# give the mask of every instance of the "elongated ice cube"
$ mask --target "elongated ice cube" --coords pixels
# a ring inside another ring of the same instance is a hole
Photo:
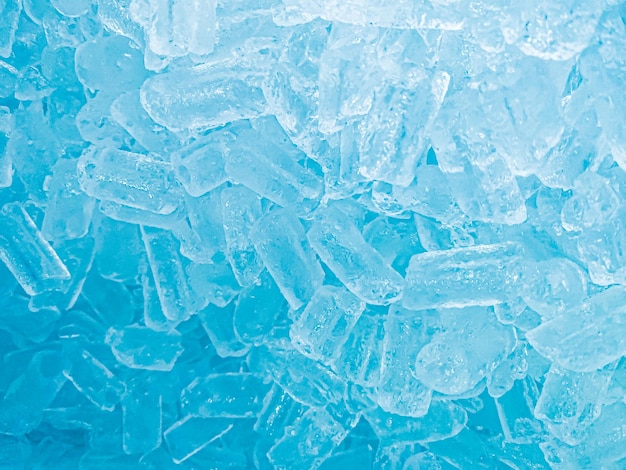
[[[125,205],[134,208],[165,215],[173,213],[181,203],[181,196],[171,166],[166,162],[153,157],[105,147],[106,148],[92,148],[83,153],[79,161],[78,168],[80,185],[85,192],[92,197]]]
[[[146,326],[151,329],[157,331],[168,331],[176,327],[180,322],[170,320],[164,315],[159,296],[150,267],[145,267],[145,272],[142,273],[141,282],[143,298],[143,319]]]
[[[268,456],[272,464],[279,468],[290,468],[301,465],[307,468],[314,469],[318,468],[330,455],[348,433],[324,408],[317,409],[313,408],[308,411],[291,426],[287,427],[283,436],[268,452]]]
[[[180,339],[180,334],[174,330],[169,332],[158,332],[146,327],[138,325],[130,325],[120,329],[109,328],[104,342],[109,345],[113,354],[120,363],[130,368],[139,369],[165,371],[171,371],[177,359],[183,351]]]
[[[544,422],[546,426],[554,436],[571,445],[578,445],[584,436],[584,430],[600,415],[601,407],[608,389],[609,383],[613,375],[614,367],[609,366],[598,371],[583,373],[568,371],[553,365],[547,375],[534,411],[535,417]]]
[[[101,276],[107,279],[118,282],[133,282],[140,274],[141,254],[145,251],[140,235],[138,226],[122,222],[106,217],[102,217],[94,222],[95,228],[97,269]]]
[[[244,77],[207,70],[201,71],[167,72],[148,78],[141,87],[141,104],[155,122],[174,132],[186,130],[198,130],[218,127],[234,120],[254,118],[264,113],[265,101],[261,89]]]
[[[262,196],[284,207],[293,207],[300,214],[305,215],[318,205],[323,190],[321,178],[306,165],[306,155],[294,145],[274,117],[265,117],[253,121],[252,129],[242,131],[225,155],[226,171],[232,181],[242,184]]]
[[[365,307],[365,303],[345,289],[332,286],[321,286],[302,312],[298,314],[293,314],[294,320],[290,330],[290,337],[295,347],[306,356],[328,364],[335,356],[346,340]]]
[[[77,160],[59,160],[52,169],[53,174],[50,183],[48,197],[48,201],[42,226],[42,233],[47,239],[56,241],[67,239],[80,238],[87,234],[91,221],[91,215],[95,206],[95,201],[82,192],[77,177]]]
[[[36,353],[21,375],[14,380],[8,387],[0,404],[0,431],[4,434],[16,436],[22,436],[36,428],[40,423],[43,417],[43,410],[48,407],[55,397],[57,393],[66,380],[62,373],[65,362],[60,350],[44,350]]]
[[[116,202],[102,200],[99,205],[99,210],[109,218],[117,221],[135,225],[140,225],[170,230],[180,227],[183,222],[185,212],[181,208],[167,215],[160,214],[149,211],[127,206]]]
[[[181,242],[181,253],[195,262],[200,263],[212,263],[215,255],[224,251],[226,246],[220,200],[221,188],[217,188],[211,192],[196,198],[185,195],[185,207],[187,215],[188,225],[180,224],[173,229],[174,233]]]
[[[13,181],[13,171],[12,158],[10,153],[6,152],[7,137],[0,128],[0,188],[5,188],[11,186]]]
[[[182,2],[175,0],[130,0],[130,16],[144,28],[148,47],[157,55],[177,57],[189,54],[204,55],[212,52],[215,40],[215,31],[217,27],[216,14],[217,0],[211,0],[203,2],[196,0]]]
[[[9,0],[2,3],[0,10],[0,30],[2,33],[0,36],[0,57],[8,58],[11,54],[20,15],[22,8],[22,2],[18,0]]]
[[[183,267],[178,245],[171,232],[148,227],[141,227],[141,232],[153,277],[163,313],[168,320],[175,322],[184,321],[197,311],[197,306]]]
[[[435,324],[433,316],[427,312],[416,312],[404,309],[396,305],[391,305],[384,321],[384,335],[382,343],[381,360],[373,363],[380,363],[379,382],[371,384],[376,387],[372,399],[386,412],[403,416],[420,417],[425,415],[428,411],[431,403],[432,389],[415,374],[414,370],[417,356],[428,340],[427,333]],[[376,357],[379,353],[377,349],[381,346],[376,345],[373,353]]]
[[[479,245],[466,248],[457,248],[449,250],[425,252],[412,257],[407,269],[405,294],[402,301],[404,306],[414,310],[443,307],[462,307],[476,305],[488,306],[504,302],[516,296],[518,284],[522,271],[522,250],[519,244],[511,242],[501,244]]]
[[[61,285],[62,281],[70,279],[70,273],[50,244],[46,241],[34,222],[20,203],[7,203],[0,210],[0,258],[6,265],[25,291],[30,295],[38,294]]]
[[[231,420],[221,418],[211,419],[200,418],[187,416],[171,425],[163,434],[164,439],[167,444],[169,452],[175,464],[180,464],[191,457],[232,429],[233,425]]]
[[[222,219],[226,243],[226,253],[234,274],[241,286],[248,286],[254,284],[258,279],[263,268],[260,258],[250,238],[250,229],[262,215],[261,203],[257,194],[241,186],[232,186],[221,190],[221,199]]]
[[[139,375],[127,384],[127,391],[121,398],[122,416],[122,443],[124,451],[128,454],[145,454],[155,449],[161,445],[162,437],[162,396],[159,392],[156,384],[150,378]]]
[[[309,301],[324,279],[324,272],[316,256],[307,243],[303,227],[292,212],[285,210],[274,210],[258,220],[251,230],[250,235],[255,247],[265,266],[275,281],[284,297],[293,309],[298,309]]]
[[[268,387],[264,385],[263,380],[251,373],[227,373],[223,374],[213,374],[206,377],[197,378],[181,391],[181,409],[185,415],[209,418],[239,418],[254,417],[261,410],[263,398]]]
[[[365,302],[377,305],[386,305],[395,301],[403,294],[404,281],[400,275],[390,267],[380,254],[367,243],[357,227],[338,209],[331,207],[318,213],[317,217],[308,232],[307,237],[312,247],[322,260],[344,284],[348,289]]]
[[[413,180],[415,167],[418,159],[426,149],[427,136],[441,105],[451,79],[447,73],[443,72],[408,88],[397,86],[389,86],[376,96],[368,115],[360,125],[361,138],[359,147],[360,155],[359,173],[366,178],[406,186]]]
[[[118,379],[104,364],[97,359],[88,351],[77,345],[69,345],[66,350],[71,361],[70,367],[64,370],[64,374],[67,378],[85,398],[102,410],[111,411],[116,407],[126,389],[125,384]]]
[[[360,385],[372,387],[378,384],[380,379],[383,356],[384,332],[384,325],[382,317],[366,310],[359,318],[342,347],[338,355],[332,359],[331,368],[341,377]]]

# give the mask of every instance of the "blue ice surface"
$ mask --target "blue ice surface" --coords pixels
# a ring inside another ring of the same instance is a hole
[[[619,0],[56,0],[0,0],[0,469],[396,469],[626,469],[626,2]]]

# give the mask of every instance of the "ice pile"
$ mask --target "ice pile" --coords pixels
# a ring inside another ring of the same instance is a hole
[[[0,423],[0,468],[399,469],[626,469],[626,4],[618,0],[507,1],[405,0],[0,0]]]

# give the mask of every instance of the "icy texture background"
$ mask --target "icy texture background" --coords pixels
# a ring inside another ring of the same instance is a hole
[[[626,468],[626,7],[617,0],[0,0],[0,468],[163,469],[531,469]]]

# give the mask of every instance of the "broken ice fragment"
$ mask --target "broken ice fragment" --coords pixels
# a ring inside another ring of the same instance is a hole
[[[1,60],[0,61],[0,98],[6,98],[12,95],[14,91],[17,81],[18,73],[19,73],[17,69],[11,65]],[[3,129],[4,133],[8,130]]]
[[[573,57],[585,48],[593,35],[602,11],[603,3],[595,0],[584,4],[574,12],[571,8],[577,3],[570,1],[557,4],[543,4],[537,0],[533,0],[527,3],[513,5],[504,10],[505,15],[502,21],[502,30],[507,43],[514,44],[525,54],[547,60],[563,61]]]
[[[484,307],[471,307],[463,309],[453,309],[442,311],[442,331],[435,333],[430,341],[418,353],[415,366],[415,374],[422,382],[436,391],[449,395],[456,395],[469,391],[488,375],[499,363],[503,361],[514,348],[515,338],[512,328],[503,325],[498,322],[492,310]]]
[[[561,369],[557,366],[553,365],[546,376],[534,413],[536,418],[541,420],[555,437],[571,445],[577,445],[584,436],[584,430],[600,415],[601,409],[609,384],[613,375],[614,367],[608,366],[602,370],[584,373],[574,372]]]
[[[324,279],[324,272],[316,256],[307,243],[303,227],[292,212],[285,210],[274,210],[258,220],[251,230],[250,235],[257,252],[285,298],[293,309],[298,309],[309,301]]]
[[[180,334],[174,330],[169,332],[158,332],[146,327],[138,325],[130,325],[118,330],[113,328],[109,329],[105,338],[105,343],[109,345],[116,359],[122,364],[135,369],[166,371],[171,371],[177,359],[184,350],[180,342]]]
[[[539,391],[536,382],[530,375],[520,380],[515,381],[510,391],[495,400],[496,407],[498,416],[506,441],[521,444],[529,444],[539,442],[543,436],[545,431],[541,421],[536,420],[533,413],[535,409],[539,395]]]
[[[231,302],[226,306],[220,309],[217,305],[210,304],[196,314],[198,318],[216,350],[217,354],[222,357],[239,357],[245,355],[250,348],[240,340],[237,335],[234,326],[234,318],[235,302]]]
[[[70,273],[50,244],[46,241],[34,222],[23,207],[18,203],[9,203],[0,208],[0,258],[15,277],[25,291],[31,296],[59,286],[62,281],[70,279]]]
[[[222,419],[208,419],[192,417],[188,417],[176,422],[163,432],[163,436],[173,460],[175,464],[180,464],[194,455],[232,429],[233,425],[232,420]]]
[[[84,298],[91,307],[103,325],[122,327],[132,322],[134,314],[133,302],[130,292],[126,286],[120,283],[104,279],[99,276],[96,270],[92,270],[85,279],[81,293]]]
[[[626,292],[622,286],[614,286],[590,297],[580,306],[538,326],[527,332],[528,341],[540,354],[563,368],[578,372],[592,372],[602,368],[626,354],[626,337],[624,333],[626,327],[624,323],[625,313],[624,297]]]
[[[587,295],[587,280],[585,274],[575,263],[565,258],[552,258],[529,264],[524,276],[524,292],[522,296],[527,305],[539,313],[546,319],[551,319],[567,310],[571,310],[581,304]]]
[[[68,310],[73,307],[82,291],[87,276],[92,267],[95,253],[95,244],[93,238],[87,236],[79,239],[62,241],[55,244],[56,251],[63,263],[67,268],[71,275],[70,279],[63,281],[61,285],[53,290],[48,290],[40,294],[32,296],[29,304],[29,308],[34,311],[40,309],[51,308],[55,308],[61,311]]]
[[[30,362],[25,369],[8,387],[0,403],[0,433],[16,436],[22,436],[36,428],[40,423],[43,417],[43,410],[48,407],[65,381],[65,378],[62,373],[65,363],[62,353],[57,350],[43,350],[34,354]]]
[[[113,411],[127,387],[103,364],[89,352],[77,345],[70,345],[66,350],[71,361],[71,366],[64,373],[68,380],[91,402],[102,410],[109,411]]]
[[[505,302],[515,296],[522,271],[522,250],[521,245],[511,242],[501,244],[487,245],[477,245],[471,247],[421,253],[413,256],[407,269],[405,294],[402,301],[405,307],[415,310],[443,307],[462,307],[476,305],[487,306]]]
[[[330,403],[339,403],[343,398],[345,391],[345,384],[338,376],[318,362],[304,356],[287,344],[280,342],[273,350],[264,345],[250,350],[247,360],[251,371],[262,373],[269,373],[273,380],[277,383],[295,400],[306,405],[316,407],[322,407]]]
[[[376,305],[386,305],[395,301],[403,294],[404,280],[383,258],[380,254],[365,241],[358,228],[338,209],[330,207],[319,212],[307,235],[310,244],[324,262],[351,292],[364,301]]]
[[[226,373],[197,378],[181,391],[181,409],[185,415],[209,418],[243,418],[256,416],[261,409],[263,397],[268,387],[263,384],[263,380],[249,373]]]

